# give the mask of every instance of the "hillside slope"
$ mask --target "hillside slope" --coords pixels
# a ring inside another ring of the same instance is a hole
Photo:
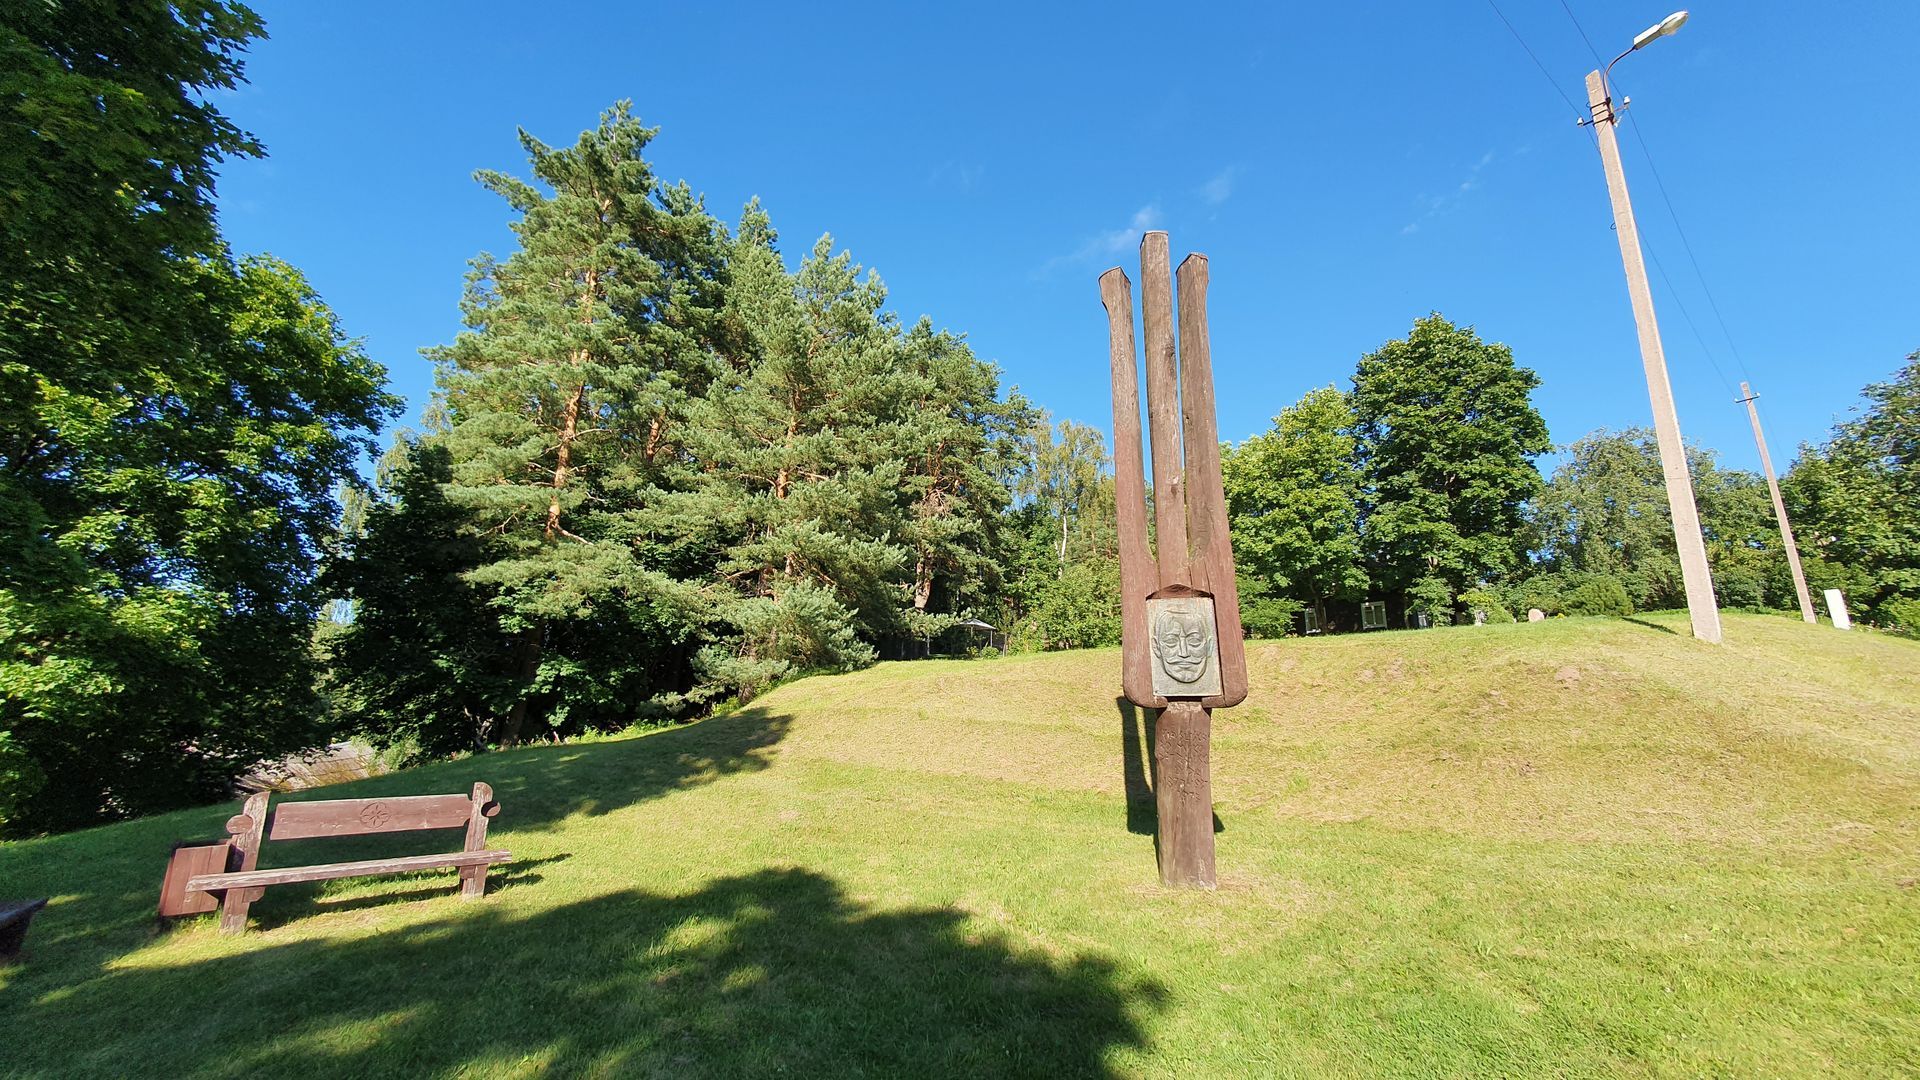
[[[1920,644],[1766,617],[1728,615],[1725,647],[1698,645],[1670,615],[1254,644],[1249,702],[1217,715],[1214,748],[1221,890],[1172,894],[1155,885],[1145,718],[1116,703],[1117,651],[894,665],[788,685],[730,717],[641,737],[493,754],[328,790],[326,796],[496,788],[504,809],[493,836],[517,855],[483,903],[460,904],[444,878],[382,879],[270,890],[248,935],[223,938],[206,919],[156,934],[150,912],[170,840],[218,833],[225,806],[0,847],[0,895],[52,895],[21,966],[0,973],[0,1072],[113,1075],[376,1074],[841,1075],[1914,1075],[1920,1063]],[[379,844],[269,845],[268,864],[355,855]]]

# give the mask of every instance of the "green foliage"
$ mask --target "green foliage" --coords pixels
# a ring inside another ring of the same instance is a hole
[[[1293,634],[1301,629],[1300,615],[1303,610],[1308,610],[1307,605],[1293,598],[1260,593],[1241,593],[1240,600],[1243,627],[1249,637],[1260,639],[1277,639]]]
[[[1001,400],[996,369],[976,359],[963,340],[922,320],[907,330],[885,309],[885,287],[822,237],[795,273],[784,268],[758,207],[750,207],[729,263],[728,322],[743,328],[734,373],[690,406],[687,420],[689,455],[701,465],[688,490],[661,503],[660,531],[679,530],[717,559],[717,613],[732,660],[707,655],[703,671],[752,670],[752,683],[814,668],[845,669],[870,662],[880,641],[927,640],[997,597],[1001,582],[1002,512],[1008,503],[1018,437],[1030,414],[1019,396]],[[808,649],[793,653],[764,646],[768,626],[804,626]],[[751,693],[743,682],[727,692]]]
[[[447,499],[452,457],[443,443],[414,440],[398,441],[383,466],[383,498],[367,507],[362,529],[343,538],[341,554],[328,568],[321,583],[328,593],[350,603],[351,621],[324,637],[330,703],[345,725],[393,751],[404,761],[484,747],[491,721],[515,690],[487,594],[465,577],[487,559],[487,539],[466,528],[467,512]]]
[[[621,102],[571,147],[558,150],[522,133],[534,180],[479,174],[518,214],[515,253],[477,258],[464,305],[469,331],[438,351],[445,424],[411,453],[443,453],[446,473],[433,490],[390,491],[390,510],[370,509],[365,540],[354,543],[337,579],[356,605],[355,626],[333,643],[341,700],[376,737],[430,746],[509,744],[549,731],[566,736],[694,715],[804,673],[864,667],[888,644],[933,638],[1000,596],[1008,491],[1032,412],[1017,395],[1002,399],[996,370],[925,319],[907,328],[885,308],[886,288],[823,237],[794,271],[783,262],[769,217],[752,203],[731,238],[686,186],[659,183],[643,153],[654,135]],[[387,678],[379,643],[408,635],[423,617],[444,629],[415,636],[419,679]],[[412,608],[412,594],[452,578],[434,603]]]
[[[1515,615],[1506,605],[1499,592],[1494,589],[1482,586],[1463,591],[1457,598],[1458,607],[1466,611],[1470,622],[1472,612],[1476,610],[1483,612],[1486,621],[1490,623],[1511,623],[1516,621]]]
[[[1800,544],[1811,556],[1807,574],[1826,587],[1843,587],[1856,614],[1869,621],[1884,621],[1882,610],[1889,602],[1920,599],[1920,483],[1920,354],[1917,350],[1889,382],[1870,385],[1863,392],[1868,404],[1863,414],[1836,427],[1830,440],[1820,448],[1806,448],[1783,485]]]
[[[1594,615],[1625,616],[1635,611],[1632,602],[1622,582],[1609,576],[1593,575],[1566,594],[1563,609],[1568,615]]]
[[[1449,582],[1437,576],[1428,576],[1416,580],[1406,589],[1407,614],[1426,614],[1431,622],[1440,625],[1450,624],[1455,606],[1455,594]]]
[[[208,0],[179,4],[158,0],[27,0],[0,5],[0,220],[0,431],[10,440],[38,434],[48,392],[77,410],[111,407],[123,379],[136,394],[172,359],[173,344],[199,336],[194,261],[219,254],[213,202],[214,175],[222,158],[259,155],[260,145],[221,114],[212,102],[243,80],[242,52],[264,32],[258,16],[240,4]],[[7,449],[9,468],[18,467],[18,446]]]
[[[1618,580],[1638,611],[1685,606],[1685,597],[1657,445],[1652,431],[1636,428],[1618,432],[1596,431],[1569,445],[1545,492],[1534,503],[1532,516],[1542,568],[1577,582],[1595,573]],[[1689,469],[1718,602],[1722,607],[1790,609],[1797,603],[1765,481],[1758,473],[1720,468],[1710,450],[1688,448]]]
[[[0,727],[34,767],[16,774],[39,791],[16,791],[14,829],[64,828],[102,816],[149,812],[203,799],[252,759],[299,747],[317,736],[310,637],[320,598],[314,587],[319,549],[339,511],[335,491],[395,403],[380,389],[385,372],[342,335],[333,316],[294,269],[270,259],[180,261],[174,270],[194,309],[190,337],[174,340],[139,371],[122,369],[117,390],[90,392],[35,372],[25,423],[0,472],[0,612]]]
[[[1508,346],[1484,343],[1470,327],[1458,327],[1437,313],[1417,321],[1407,339],[1391,341],[1360,359],[1350,400],[1368,487],[1361,528],[1379,583],[1409,591],[1428,578],[1439,584],[1422,585],[1421,604],[1449,609],[1456,593],[1482,580],[1497,580],[1521,568],[1528,548],[1522,507],[1544,486],[1531,459],[1551,449],[1543,419],[1529,399],[1539,377],[1516,364]]]
[[[1684,605],[1684,592],[1656,441],[1650,429],[1635,428],[1619,432],[1594,431],[1565,448],[1566,460],[1555,470],[1544,492],[1534,500],[1531,518],[1544,571],[1574,576],[1604,573],[1622,582],[1639,608],[1658,609]]]
[[[1327,602],[1359,598],[1367,587],[1359,527],[1360,507],[1364,494],[1352,427],[1355,419],[1346,395],[1332,387],[1314,389],[1274,418],[1272,429],[1222,453],[1222,474],[1233,535],[1236,570],[1248,591],[1243,600],[1243,621],[1258,636],[1280,636],[1298,608],[1312,607],[1323,628],[1328,626]],[[1277,603],[1284,598],[1295,601],[1291,610]],[[1258,611],[1253,610],[1255,599],[1267,601]]]
[[[1920,638],[1920,599],[1896,598],[1882,603],[1878,616],[1884,628],[1908,637]]]
[[[267,257],[234,260],[218,239],[211,194],[218,161],[260,150],[210,103],[241,79],[240,52],[262,31],[256,15],[235,3],[96,2],[9,4],[0,15],[0,441],[0,831],[22,833],[181,806],[223,790],[227,779],[253,759],[297,748],[318,733],[311,652],[317,559],[339,511],[335,493],[396,403],[381,390],[385,372],[351,343],[297,270]]]
[[[475,260],[462,309],[470,330],[432,355],[439,363],[451,473],[445,498],[468,514],[460,529],[486,538],[484,560],[463,575],[494,611],[515,689],[486,725],[493,738],[510,745],[541,725],[565,732],[633,722],[636,704],[682,688],[695,630],[710,616],[710,604],[648,536],[644,515],[681,466],[686,404],[713,380],[722,325],[723,231],[686,186],[658,182],[642,152],[653,136],[622,102],[571,147],[555,148],[521,132],[535,184],[489,170],[476,175],[514,210],[518,250],[503,261],[484,254]]]
[[[1096,429],[1070,420],[1052,424],[1044,414],[1037,414],[1026,428],[1026,462],[1012,482],[1020,503],[1005,514],[1007,572],[1001,596],[1005,620],[1011,625],[1010,648],[1016,652],[1114,645],[1120,641],[1118,554],[1113,481],[1104,436]]]
[[[1117,560],[1103,558],[1069,563],[1057,576],[1044,581],[1034,599],[1030,614],[1017,625],[1013,640],[1016,650],[1045,650],[1090,648],[1120,644],[1121,632],[1119,601],[1119,569]]]

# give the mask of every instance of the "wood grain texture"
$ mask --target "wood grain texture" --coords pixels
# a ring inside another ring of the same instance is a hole
[[[229,820],[226,827],[233,838],[228,867],[236,871],[250,871],[255,869],[264,840],[270,795],[263,791],[250,795],[243,805],[242,813]],[[222,899],[221,929],[228,934],[244,931],[250,904],[263,894],[257,889],[234,888],[226,891]]]
[[[453,852],[419,856],[203,875],[190,878],[187,883],[188,890],[233,892],[270,886],[348,877],[385,875],[431,869],[464,867],[512,861],[508,850],[482,850]]]
[[[1157,589],[1179,584],[1192,584],[1188,542],[1186,498],[1173,323],[1172,293],[1167,234],[1163,231],[1146,232],[1141,241],[1143,326],[1146,358],[1147,409],[1153,473],[1155,542],[1158,570]]]
[[[233,844],[229,840],[212,843],[185,842],[174,845],[163,879],[157,915],[167,918],[211,912],[220,906],[220,901],[209,893],[187,890],[187,881],[194,876],[226,872]]]
[[[1131,286],[1125,272],[1115,267],[1100,276],[1101,299],[1108,317],[1114,425],[1114,455],[1117,540],[1119,547],[1122,632],[1122,689],[1128,700],[1143,707],[1159,707],[1165,703],[1152,692],[1150,647],[1145,622],[1145,599],[1157,586],[1158,574],[1148,546],[1143,449]]]
[[[488,820],[500,812],[489,785],[477,782],[470,793],[283,803],[269,811],[267,791],[249,796],[240,814],[228,819],[227,830],[233,839],[224,873],[196,873],[184,882],[187,895],[219,894],[222,912],[221,929],[233,934],[245,930],[248,908],[271,885],[447,867],[458,868],[463,898],[484,895],[486,865],[511,860],[510,852],[485,849]],[[265,841],[465,827],[465,843],[462,851],[401,858],[257,870],[258,855]]]
[[[1154,729],[1155,793],[1158,814],[1157,847],[1162,884],[1172,887],[1215,888],[1216,878],[1210,771],[1210,710],[1191,700],[1174,700],[1157,718]]]
[[[494,802],[491,786],[483,782],[475,782],[468,801],[469,813],[463,851],[474,852],[485,850],[489,818],[498,813],[498,804]],[[464,899],[475,899],[485,894],[486,863],[461,867],[461,894]]]
[[[468,824],[473,804],[467,795],[449,794],[303,802],[282,802],[275,808],[267,839],[274,841],[464,827]]]
[[[1193,254],[1184,259],[1178,271],[1179,363],[1189,519],[1194,568],[1194,586],[1213,595],[1221,673],[1221,693],[1201,700],[1208,709],[1234,706],[1245,700],[1248,688],[1244,640],[1221,469],[1207,314],[1209,264],[1206,255]]]

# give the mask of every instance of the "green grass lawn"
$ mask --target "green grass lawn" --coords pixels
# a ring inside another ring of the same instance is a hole
[[[1682,615],[1254,643],[1248,703],[1216,716],[1214,749],[1221,889],[1205,894],[1157,887],[1144,718],[1116,705],[1117,650],[985,661],[896,664],[788,685],[736,715],[642,737],[494,754],[325,790],[326,797],[459,791],[486,779],[505,808],[491,836],[516,854],[482,902],[461,903],[449,875],[270,889],[245,936],[221,936],[210,917],[158,932],[151,915],[170,841],[219,834],[230,805],[0,847],[0,896],[51,895],[18,966],[0,972],[0,1072],[10,1076],[708,1075],[731,1076],[1920,1075],[1920,644],[1771,617],[1729,615],[1720,649],[1688,639]],[[424,846],[418,833],[394,845],[317,840],[268,846],[265,866]]]

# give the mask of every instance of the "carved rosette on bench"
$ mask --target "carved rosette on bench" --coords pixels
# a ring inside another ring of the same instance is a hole
[[[1178,269],[1178,355],[1176,360],[1174,299],[1167,234],[1148,231],[1141,241],[1142,309],[1157,551],[1149,553],[1139,387],[1131,283],[1119,267],[1102,274],[1099,285],[1109,321],[1111,378],[1113,390],[1115,487],[1121,570],[1124,695],[1139,707],[1161,710],[1153,729],[1160,878],[1167,885],[1212,887],[1216,881],[1210,772],[1211,710],[1239,704],[1247,694],[1245,652],[1221,473],[1206,311],[1208,264],[1205,255],[1191,254]]]
[[[469,795],[456,794],[280,803],[269,812],[269,793],[259,792],[246,799],[242,813],[229,819],[226,827],[233,840],[227,872],[198,874],[186,880],[186,894],[205,893],[220,898],[222,930],[230,932],[244,931],[250,903],[261,898],[267,886],[348,877],[384,875],[440,868],[458,869],[462,897],[475,898],[484,895],[487,866],[512,860],[510,851],[486,848],[488,821],[500,812],[489,785],[477,782]],[[428,855],[260,870],[256,866],[265,841],[465,828],[465,843],[461,851]]]

